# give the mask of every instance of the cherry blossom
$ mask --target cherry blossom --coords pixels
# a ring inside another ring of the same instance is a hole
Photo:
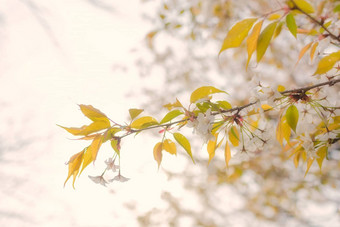
[[[106,170],[112,170],[114,172],[119,169],[119,165],[117,165],[113,162],[115,162],[115,159],[110,158],[106,160],[105,159],[105,163],[107,166]]]
[[[106,187],[107,182],[108,183],[101,174],[100,176],[88,176],[92,181],[98,184],[100,184]]]

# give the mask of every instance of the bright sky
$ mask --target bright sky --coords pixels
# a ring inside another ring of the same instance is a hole
[[[103,161],[111,151],[107,145],[103,148],[94,168],[90,166],[76,182],[76,190],[72,190],[71,181],[63,189],[63,184],[67,175],[67,168],[64,164],[72,154],[80,151],[88,143],[68,140],[72,137],[55,124],[77,127],[89,123],[79,110],[77,104],[92,104],[120,123],[126,121],[128,108],[138,107],[139,100],[135,100],[125,97],[132,88],[136,88],[141,83],[134,65],[135,54],[132,49],[141,45],[149,26],[141,20],[137,12],[141,6],[140,1],[117,1],[113,4],[108,1],[67,1],[2,0],[0,7],[1,17],[0,24],[0,59],[0,107],[0,180],[2,184],[0,191],[0,226],[136,226],[136,213],[127,211],[126,206],[132,206],[134,201],[138,201],[137,214],[162,206],[161,193],[162,189],[167,186],[165,174],[157,171],[157,165],[152,156],[153,141],[138,138],[125,141],[122,159],[122,173],[131,180],[123,184],[118,182],[110,185],[109,189],[93,183],[86,175],[99,175],[105,167]],[[128,67],[126,71],[120,69],[117,65]],[[97,7],[90,3],[98,3]],[[106,4],[111,7],[102,8]]]

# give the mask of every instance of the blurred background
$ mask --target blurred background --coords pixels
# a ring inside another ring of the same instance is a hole
[[[121,1],[103,0],[0,0],[0,226],[72,226],[76,227],[115,226],[340,226],[339,159],[338,150],[331,151],[330,159],[324,163],[322,174],[316,166],[304,179],[304,167],[295,168],[291,160],[283,161],[275,150],[245,162],[236,162],[226,170],[222,154],[217,152],[215,159],[207,166],[208,154],[202,148],[202,142],[188,130],[183,132],[191,138],[196,165],[182,152],[175,157],[164,154],[161,168],[157,170],[152,151],[154,144],[160,139],[157,131],[123,139],[121,161],[122,174],[131,179],[126,183],[115,182],[105,187],[93,183],[86,175],[100,175],[105,167],[104,160],[113,154],[109,146],[102,146],[95,165],[90,165],[77,181],[75,191],[69,182],[63,187],[68,171],[65,164],[70,157],[88,145],[88,141],[76,141],[56,124],[71,127],[77,127],[89,123],[79,110],[78,104],[93,105],[118,123],[128,122],[128,108],[144,108],[146,113],[160,119],[166,113],[162,106],[179,98],[184,104],[188,104],[191,91],[200,86],[211,85],[228,91],[232,105],[239,105],[249,98],[249,89],[245,84],[255,75],[260,75],[265,83],[276,85],[281,84],[294,87],[309,84],[313,70],[305,59],[293,70],[299,51],[308,41],[302,38],[297,41],[287,33],[278,37],[259,66],[252,63],[247,72],[244,67],[246,60],[246,51],[229,51],[217,57],[223,39],[228,28],[242,18],[261,15],[281,7],[284,1],[208,0]]]

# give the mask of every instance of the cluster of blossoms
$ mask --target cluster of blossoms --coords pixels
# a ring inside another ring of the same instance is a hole
[[[94,182],[101,185],[106,186],[106,184],[114,181],[125,182],[129,180],[129,178],[127,178],[121,175],[120,170],[120,166],[115,164],[115,159],[111,158],[108,159],[104,161],[107,166],[105,170],[101,175],[97,176],[89,176],[90,179]],[[118,175],[113,178],[114,179],[107,180],[105,179],[104,175],[106,171],[110,171],[115,172],[118,170]]]
[[[211,134],[213,125],[215,118],[213,114],[212,116],[211,109],[209,109],[204,113],[199,113],[197,117],[196,118],[192,118],[188,120],[187,125],[189,128],[193,128],[194,129],[193,132],[200,136],[204,141],[205,143],[209,141],[210,140],[214,140],[215,138],[213,134],[212,133]]]

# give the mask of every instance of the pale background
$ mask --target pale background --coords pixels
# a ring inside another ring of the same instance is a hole
[[[139,0],[123,1],[87,0],[0,0],[0,196],[0,226],[79,226],[83,227],[106,226],[138,226],[138,217],[146,215],[155,208],[164,209],[164,217],[167,216],[167,206],[162,197],[164,190],[178,198],[182,206],[189,209],[200,210],[210,218],[214,218],[214,214],[205,208],[195,194],[188,192],[177,179],[170,180],[161,168],[158,172],[152,153],[152,148],[156,141],[153,137],[147,134],[124,140],[121,163],[123,175],[132,179],[125,183],[115,182],[106,188],[93,183],[86,175],[99,175],[105,167],[103,162],[111,153],[109,146],[104,146],[101,150],[95,166],[90,165],[76,182],[76,191],[72,188],[71,181],[63,188],[67,173],[66,161],[75,153],[81,151],[87,142],[69,140],[73,137],[55,124],[77,127],[89,123],[79,110],[78,104],[91,104],[119,123],[127,120],[128,108],[139,108],[141,103],[145,103],[144,97],[131,95],[141,93],[143,87],[153,88],[164,93],[164,89],[156,86],[162,82],[162,78],[155,75],[141,79],[134,62],[144,54],[138,49],[145,44],[145,35],[153,26],[141,19],[141,12],[153,13],[153,4],[142,4]],[[241,208],[242,201],[229,187],[219,187],[215,192],[216,206],[226,213],[236,211]],[[166,169],[179,173],[183,172],[189,157],[180,156],[176,158],[165,153],[162,166]],[[307,217],[312,217],[316,213],[322,217],[333,212],[338,208],[331,205],[318,206],[302,204],[305,208]],[[245,226],[250,223],[260,226],[251,216],[239,214],[228,216],[228,223],[232,226]],[[318,222],[330,226],[339,222],[339,217],[334,216]],[[195,166],[193,168],[197,175],[208,171],[206,166]],[[179,226],[191,226],[192,222],[189,218],[181,218]],[[156,217],[162,226],[168,226],[162,216]],[[226,223],[225,219],[216,222]]]

